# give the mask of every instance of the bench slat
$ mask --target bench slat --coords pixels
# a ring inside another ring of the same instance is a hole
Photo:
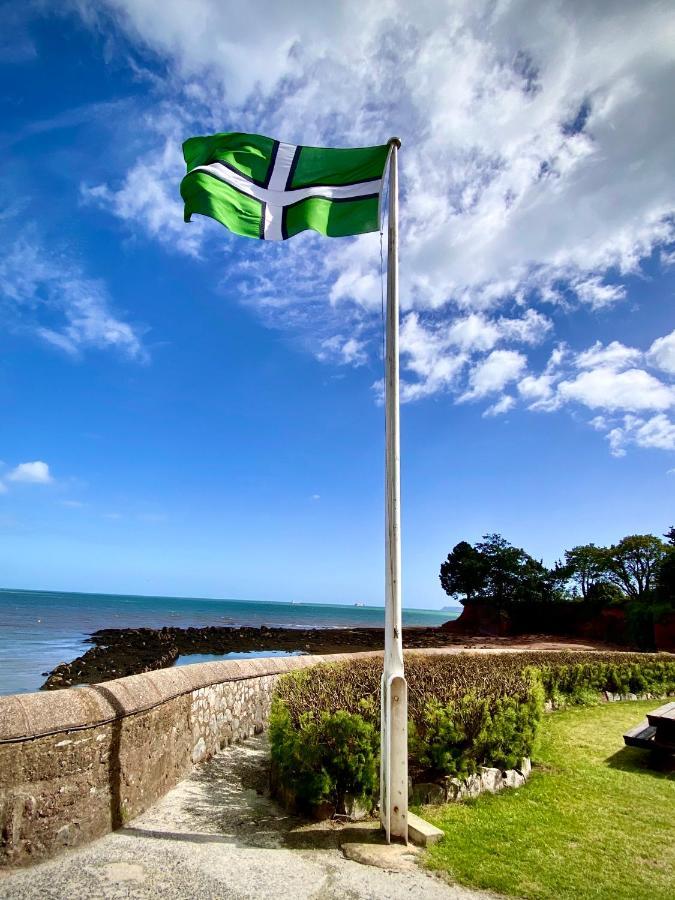
[[[641,748],[652,748],[654,745],[654,739],[656,732],[656,727],[650,725],[648,721],[646,720],[624,734],[624,741],[626,745]]]

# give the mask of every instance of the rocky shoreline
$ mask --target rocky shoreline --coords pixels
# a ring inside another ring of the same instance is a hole
[[[62,663],[51,671],[41,689],[48,690],[93,683],[172,666],[181,654],[221,654],[250,651],[279,651],[313,653],[317,654],[348,652],[378,648],[383,645],[383,630],[377,628],[299,629],[263,627],[247,627],[210,626],[197,628],[127,629],[104,629],[93,633],[89,640],[95,645],[83,655],[68,663]],[[428,647],[445,646],[449,637],[437,628],[404,629],[404,642],[406,647]]]
[[[81,656],[70,662],[61,663],[50,672],[43,673],[47,678],[41,689],[50,690],[100,682],[172,666],[182,654],[221,654],[250,651],[283,651],[316,654],[343,653],[383,648],[383,628],[322,628],[300,629],[263,626],[259,628],[247,627],[212,626],[193,628],[165,627],[161,629],[105,629],[94,632],[89,639],[94,646]],[[454,646],[465,649],[493,646],[529,646],[551,639],[544,636],[525,636],[520,639],[453,634],[448,625],[439,627],[413,627],[402,630],[404,648],[428,648]]]

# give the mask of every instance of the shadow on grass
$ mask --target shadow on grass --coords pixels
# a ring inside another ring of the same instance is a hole
[[[660,779],[666,778],[671,779],[675,778],[675,756],[671,754],[628,747],[624,747],[606,759],[605,763],[609,768],[651,776]]]

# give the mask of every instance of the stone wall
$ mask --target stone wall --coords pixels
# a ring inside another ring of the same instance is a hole
[[[506,788],[517,788],[523,785],[529,777],[532,768],[530,758],[523,758],[519,768],[504,771],[493,767],[480,767],[478,772],[461,779],[447,776],[438,782],[420,783],[413,784],[409,779],[409,803],[414,804],[443,804],[453,802],[460,802],[475,798],[482,793],[496,793]]]
[[[49,857],[63,848],[76,846],[117,828],[146,809],[187,774],[193,765],[232,743],[263,729],[268,715],[273,688],[281,673],[322,662],[346,658],[342,655],[277,658],[207,663],[156,671],[95,685],[58,691],[0,697],[0,866],[20,865]]]

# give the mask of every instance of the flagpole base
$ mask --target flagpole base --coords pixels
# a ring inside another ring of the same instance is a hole
[[[407,684],[403,673],[388,674],[384,672],[381,683],[381,754],[380,777],[380,820],[386,836],[387,843],[394,841],[408,843],[408,769],[407,724]]]

